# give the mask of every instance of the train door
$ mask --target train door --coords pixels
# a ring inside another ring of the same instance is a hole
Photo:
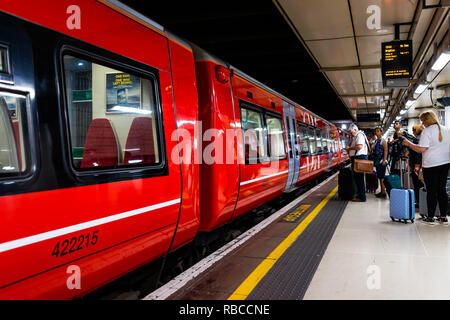
[[[284,117],[286,132],[288,150],[289,168],[289,173],[287,182],[285,192],[291,191],[295,186],[297,182],[299,174],[300,166],[300,156],[299,143],[297,137],[298,135],[296,121],[295,107],[283,101]]]

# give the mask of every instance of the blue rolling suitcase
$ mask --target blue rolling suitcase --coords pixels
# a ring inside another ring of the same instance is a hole
[[[396,218],[400,222],[404,221],[405,224],[409,220],[414,224],[415,214],[415,202],[414,191],[412,190],[396,189],[392,189],[390,199],[390,214],[392,221],[396,222]]]

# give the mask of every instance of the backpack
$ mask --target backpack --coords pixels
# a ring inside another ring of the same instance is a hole
[[[374,150],[375,158],[378,159],[383,159],[384,155],[384,150],[382,142],[379,138],[375,143]]]

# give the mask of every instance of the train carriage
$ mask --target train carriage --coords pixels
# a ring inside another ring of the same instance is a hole
[[[236,69],[170,33],[156,23],[115,0],[39,1],[19,1],[3,2],[0,7],[0,217],[0,299],[66,299],[83,296],[137,268],[191,243],[199,234],[214,231],[257,207],[344,163],[348,158],[342,151],[347,133]]]
[[[0,73],[0,105],[4,110],[2,135],[11,141],[2,151],[0,177],[0,226],[0,298],[69,298],[82,295],[141,265],[161,256],[194,238],[199,224],[198,165],[177,164],[172,158],[172,150],[178,150],[176,131],[182,129],[194,133],[194,126],[198,116],[195,73],[192,52],[188,45],[170,37],[157,29],[148,20],[138,23],[119,7],[112,9],[100,1],[76,1],[83,15],[81,30],[69,30],[66,24],[67,10],[73,3],[69,1],[16,1],[1,4],[0,43],[5,52],[2,61],[10,67]],[[82,273],[82,290],[70,290],[66,284],[72,264]],[[196,149],[194,145],[190,154],[193,159]]]

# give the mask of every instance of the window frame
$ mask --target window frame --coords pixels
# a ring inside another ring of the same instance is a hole
[[[324,150],[323,143],[322,133],[323,129],[316,127],[314,127],[315,129],[316,142],[317,154],[320,155],[324,154]],[[319,146],[318,144],[320,141],[320,152],[319,150]]]
[[[0,94],[15,95],[24,99],[24,107],[15,112],[20,112],[20,116],[22,120],[22,127],[24,156],[26,167],[24,171],[9,173],[0,173],[0,182],[9,181],[14,181],[21,182],[29,179],[33,176],[37,169],[36,153],[37,147],[34,139],[36,135],[34,128],[34,120],[31,113],[31,102],[30,93],[16,90],[13,90],[2,87],[0,89]]]
[[[275,112],[269,111],[271,110],[266,110],[266,112],[263,112],[263,117],[267,143],[267,148],[268,158],[270,159],[270,163],[271,162],[286,160],[287,158],[286,141],[285,134],[286,134],[283,123],[283,119],[282,115]],[[283,141],[283,146],[284,152],[283,156],[272,156],[271,151],[269,147],[268,141],[269,137],[269,132],[267,126],[267,116],[277,119],[280,121],[282,133]]]
[[[325,129],[322,129],[321,134],[322,138],[322,142],[323,154],[326,154],[331,153],[331,143],[329,134],[326,134],[329,132]]]
[[[311,149],[310,142],[308,125],[305,124],[299,121],[298,120],[297,126],[298,124],[299,135],[300,145],[301,157],[307,157],[311,156]],[[304,153],[302,144],[303,140],[307,140],[306,141],[308,148],[308,152],[305,152]],[[304,133],[306,132],[308,138],[305,138]]]
[[[70,44],[64,44],[59,48],[58,65],[58,70],[57,74],[59,86],[59,99],[62,106],[61,119],[64,147],[63,149],[65,162],[71,173],[79,180],[86,183],[100,183],[104,178],[105,182],[147,178],[147,177],[168,176],[168,161],[162,108],[161,89],[159,75],[159,71],[155,68],[140,63],[101,48],[93,47],[87,44],[74,45]],[[156,121],[157,143],[156,145],[159,151],[160,162],[155,164],[133,165],[122,165],[115,167],[93,168],[77,168],[74,163],[73,151],[71,139],[68,94],[66,86],[66,77],[64,61],[64,56],[69,56],[77,58],[106,67],[114,69],[120,72],[129,73],[152,82],[153,84]]]
[[[309,132],[308,137],[309,135],[309,138],[310,156],[315,156],[319,154],[317,148],[316,127],[309,125],[307,125],[307,128]],[[310,148],[312,147],[311,142],[313,145],[314,149]],[[315,150],[315,152],[312,151]]]
[[[239,110],[240,114],[241,128],[244,150],[245,164],[248,165],[267,163],[280,161],[287,160],[286,149],[286,131],[283,124],[283,115],[281,114],[241,99],[239,99]],[[266,149],[267,153],[266,157],[261,157],[248,159],[245,155],[245,132],[242,126],[242,118],[243,120],[242,111],[243,108],[259,113],[261,117],[263,129],[263,139]],[[284,148],[285,152],[283,157],[272,157],[270,154],[268,139],[268,134],[267,121],[266,117],[267,115],[280,120],[282,127]]]
[[[9,50],[9,46],[2,43],[0,43],[0,58],[5,64],[5,70],[0,70],[0,74],[6,76],[10,76],[12,73],[11,67]],[[4,57],[5,60],[3,60],[2,50],[3,51],[5,52]]]

